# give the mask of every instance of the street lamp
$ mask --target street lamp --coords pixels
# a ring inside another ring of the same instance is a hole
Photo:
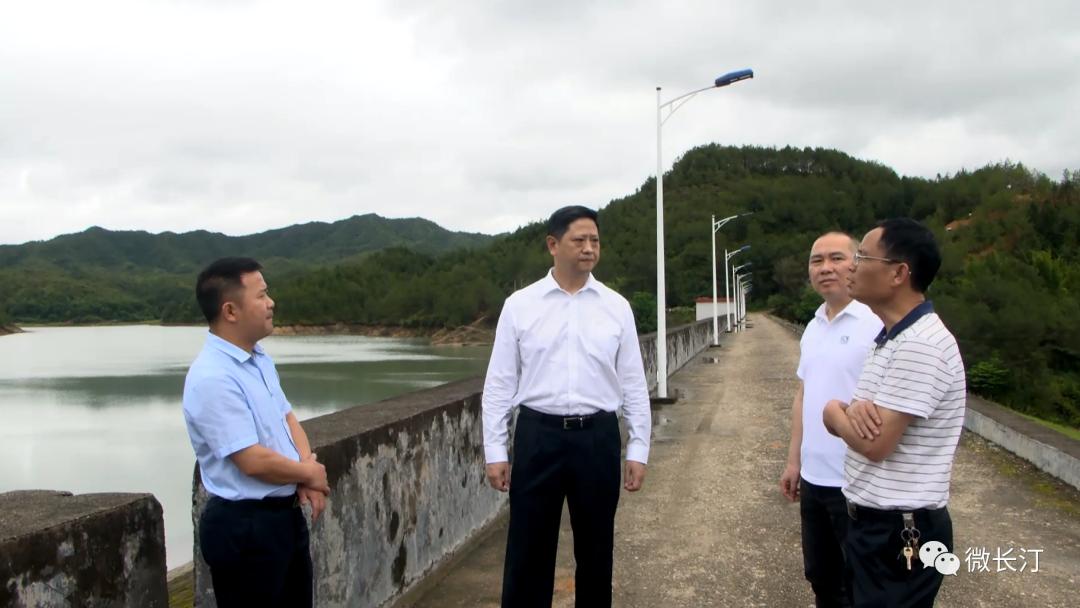
[[[711,89],[724,87],[743,80],[753,78],[754,74],[751,68],[728,73],[717,78],[712,85],[685,94],[663,103],[661,101],[661,87],[656,87],[657,95],[657,161],[656,184],[657,284],[657,398],[667,398],[667,360],[666,337],[666,300],[664,252],[662,161],[662,141],[661,132],[663,124],[684,104],[698,93]],[[667,117],[663,116],[663,108],[668,108]]]
[[[746,301],[749,294],[752,290],[752,281],[748,280],[743,284],[743,291],[742,289],[743,298],[742,302],[743,314],[743,330],[747,329],[746,328],[745,320],[747,313],[747,308]]]
[[[712,272],[713,328],[714,346],[718,346],[718,320],[717,287],[716,270],[717,266],[716,259],[716,241],[715,237],[720,228],[730,221],[738,218],[747,216],[753,214],[751,212],[730,216],[717,221],[714,214],[711,218]],[[725,280],[727,275],[727,257],[725,257]],[[726,291],[724,296],[727,297]]]
[[[746,328],[745,323],[746,314],[746,297],[750,290],[751,282],[747,280],[741,283],[740,293],[741,295],[740,301],[741,319],[741,326],[743,332]],[[743,275],[742,279],[746,279],[748,275]]]
[[[728,272],[728,261],[737,254],[750,249],[750,245],[746,245],[729,253],[725,250],[725,288],[726,312],[727,332],[732,332],[731,305],[734,298],[734,289],[730,288],[729,280],[733,274]]]
[[[753,265],[749,261],[748,263],[732,268],[732,281],[734,284],[732,288],[732,297],[735,301],[736,308],[735,315],[735,331],[739,332],[739,297],[738,292],[741,278],[737,272],[743,268]]]

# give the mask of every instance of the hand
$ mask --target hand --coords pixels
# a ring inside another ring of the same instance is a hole
[[[845,416],[844,411],[847,406],[843,401],[833,399],[828,402],[823,410],[822,419],[825,429],[832,435],[837,437],[841,436],[833,423],[839,418],[844,420]]]
[[[881,434],[881,430],[882,421],[876,406],[871,401],[863,400],[855,400],[845,410],[846,415],[861,438],[873,441],[875,437]]]
[[[782,493],[789,501],[793,502],[799,499],[800,485],[800,466],[788,462],[780,479],[780,488]]]
[[[624,478],[624,488],[628,491],[635,492],[641,489],[646,473],[646,465],[635,461],[627,460],[625,465]]]
[[[313,489],[306,486],[298,486],[297,491],[299,499],[301,505],[311,505],[311,518],[313,523],[317,520],[321,513],[325,510],[327,498],[322,492]]]
[[[496,463],[490,463],[486,465],[486,472],[489,483],[493,488],[501,492],[508,492],[510,485],[510,467],[508,462],[498,462]]]
[[[301,505],[311,505],[311,511],[312,523],[317,520],[321,513],[325,510],[326,504],[326,494],[313,488],[300,484],[297,489],[297,494]],[[301,463],[317,463],[317,457],[316,453],[312,452],[301,459]]]
[[[313,453],[308,457],[302,458],[301,465],[305,467],[307,475],[305,480],[301,485],[305,486],[309,489],[328,495],[330,491],[325,466],[318,462],[315,454]]]

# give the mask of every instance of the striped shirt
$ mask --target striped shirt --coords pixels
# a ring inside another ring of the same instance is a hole
[[[855,400],[870,400],[877,406],[914,416],[892,453],[877,464],[851,449],[847,451],[845,466],[846,487],[842,490],[847,498],[858,505],[887,510],[909,510],[944,507],[948,502],[952,463],[964,420],[966,399],[965,371],[955,339],[927,301],[915,308],[886,334],[883,330],[867,359],[854,394]]]

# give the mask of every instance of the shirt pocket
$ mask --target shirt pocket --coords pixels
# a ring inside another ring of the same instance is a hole
[[[581,329],[583,345],[584,350],[593,358],[614,365],[615,363],[622,336],[622,326],[614,319],[607,315],[599,315],[594,318],[583,320],[583,325]]]
[[[521,361],[526,364],[533,363],[547,364],[558,363],[553,359],[557,353],[565,352],[565,347],[559,343],[566,340],[567,330],[567,321],[564,313],[560,311],[555,314],[541,315],[523,329],[518,339]]]

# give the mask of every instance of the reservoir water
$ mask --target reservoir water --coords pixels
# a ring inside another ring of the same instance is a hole
[[[201,348],[207,331],[203,327],[120,326],[24,328],[27,332],[0,338],[0,492],[29,489],[67,490],[78,494],[97,492],[152,492],[163,505],[168,565],[171,569],[192,559],[191,487],[194,457],[185,429],[181,407],[182,387],[187,368]],[[272,336],[261,342],[278,367],[283,387],[300,420],[484,373],[491,347],[432,346],[427,340],[336,336]]]

